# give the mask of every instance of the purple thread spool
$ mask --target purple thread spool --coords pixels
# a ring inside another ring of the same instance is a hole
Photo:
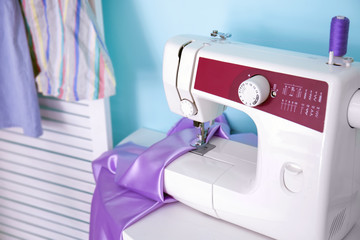
[[[341,57],[345,55],[347,51],[348,34],[349,30],[349,26],[350,22],[348,18],[341,16],[337,16],[332,18],[331,25],[330,36],[329,51],[333,51],[335,56]]]

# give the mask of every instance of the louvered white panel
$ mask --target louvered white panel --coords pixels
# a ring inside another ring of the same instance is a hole
[[[55,183],[48,182],[38,178],[34,178],[5,170],[0,169],[0,178],[9,182],[28,187],[31,191],[35,190],[39,190],[45,193],[50,193],[79,201],[81,203],[90,204],[91,200],[91,193],[83,191],[80,189],[74,188],[70,188],[59,183],[53,184]]]
[[[70,113],[82,116],[87,116],[88,112],[88,105],[90,105],[86,102],[68,103],[67,103],[58,99],[53,99],[45,98],[40,96],[39,101],[40,105],[44,107],[44,108],[57,109],[57,111],[67,112]]]
[[[50,230],[43,226],[39,226],[33,223],[28,223],[21,219],[18,219],[12,216],[0,215],[0,222],[7,221],[5,222],[11,226],[15,225],[18,230],[21,230],[32,234],[31,238],[27,238],[30,239],[34,239],[34,237],[38,237],[44,239],[75,239],[72,237],[67,236],[64,234],[58,233],[52,230]]]
[[[91,123],[89,118],[87,117],[89,116],[84,116],[76,115],[71,113],[63,112],[56,111],[56,109],[42,109],[44,108],[40,109],[40,112],[43,118],[63,123],[70,124],[68,125],[80,126],[84,128],[89,128],[91,127]]]
[[[51,222],[45,219],[40,219],[33,216],[28,215],[15,210],[4,208],[0,208],[3,215],[20,221],[31,226],[34,221],[35,223],[35,220],[38,224],[42,224],[40,226],[46,226],[46,229],[51,230],[49,231],[55,232],[58,237],[57,239],[63,239],[65,238],[72,239],[76,238],[83,239],[87,238],[87,233],[85,232],[76,231],[68,227],[60,225],[57,223]]]
[[[88,203],[83,202],[75,200],[75,199],[68,198],[64,195],[60,195],[48,192],[44,192],[40,190],[32,188],[30,189],[29,187],[22,185],[17,184],[6,180],[0,179],[0,188],[4,190],[5,191],[11,191],[23,194],[24,195],[34,198],[40,199],[40,200],[58,204],[60,203],[60,205],[67,207],[71,209],[77,210],[81,212],[89,213],[88,210]]]
[[[30,239],[33,240],[44,240],[44,238],[42,238],[36,235],[37,234],[32,234],[25,230],[17,227],[12,227],[14,226],[9,227],[8,225],[2,224],[1,228],[2,238],[0,239],[12,240],[14,239],[19,240],[17,239],[26,240]]]
[[[108,100],[85,101],[73,103],[65,102],[57,99],[39,96],[44,133],[40,138],[36,139],[22,135],[22,130],[14,128],[4,130],[0,130],[0,239],[88,239],[90,208],[93,190],[95,186],[92,174],[91,161],[97,158],[102,153],[112,147],[111,125],[110,121]],[[101,0],[93,0],[91,5],[96,7],[96,13],[101,14]],[[98,15],[100,26],[102,23],[102,15]]]
[[[0,203],[1,209],[5,208],[20,212],[27,215],[32,216],[36,219],[36,218],[48,221],[59,225],[60,226],[64,226],[77,232],[87,233],[89,227],[89,221],[82,221],[74,217],[77,216],[68,216],[61,214],[59,214],[53,211],[48,211],[44,209],[39,206],[35,206],[21,202],[21,201],[9,199],[0,196]],[[5,221],[1,224],[7,225]],[[32,222],[36,224],[36,221]]]
[[[92,183],[81,181],[74,178],[77,176],[71,177],[64,176],[52,171],[46,171],[40,170],[35,167],[29,167],[25,165],[14,163],[13,164],[12,159],[3,160],[0,155],[0,165],[2,169],[5,169],[11,172],[27,176],[33,178],[52,183],[58,183],[65,187],[69,187],[80,190],[85,192],[92,193],[94,189],[94,184]]]
[[[61,144],[66,143],[71,143],[71,146],[88,150],[92,150],[92,143],[93,142],[88,139],[79,138],[78,136],[74,142],[74,136],[65,135],[64,133],[60,133],[49,131],[45,131],[41,137],[42,140],[46,140],[50,142],[59,143]],[[15,133],[22,134],[20,129],[14,128],[10,128],[6,130],[13,133]]]
[[[26,169],[30,168],[40,172],[52,173],[59,176],[66,178],[74,179],[74,180],[83,182],[93,184],[93,179],[91,175],[90,175],[88,171],[80,171],[76,169],[70,167],[62,166],[57,164],[53,164],[51,161],[41,160],[29,157],[26,157],[19,155],[2,151],[1,154],[0,162],[8,162],[14,165],[11,170],[15,171],[18,166],[22,167]],[[28,171],[26,174],[29,175]]]
[[[67,216],[72,216],[77,219],[81,221],[86,222],[89,220],[89,209],[87,210],[88,212],[75,209],[73,207],[60,202],[52,202],[48,200],[43,196],[32,196],[27,194],[23,192],[18,191],[18,189],[14,190],[9,190],[2,188],[1,187],[1,191],[3,195],[7,197],[7,199],[13,199],[18,201],[19,202],[25,203],[32,206],[38,206],[42,209],[46,211],[50,211],[56,214]]]
[[[91,165],[90,161],[82,159],[75,159],[70,156],[66,156],[62,154],[58,154],[54,153],[41,149],[37,149],[30,147],[22,145],[16,144],[13,142],[9,142],[3,138],[0,145],[0,152],[11,152],[18,155],[23,156],[29,156],[38,159],[44,160],[50,162],[54,162],[54,164],[64,165],[73,168],[80,170],[91,172]]]
[[[44,130],[51,132],[61,133],[65,135],[74,136],[79,138],[90,139],[91,139],[91,129],[78,126],[74,126],[69,124],[53,121],[44,119],[42,119],[42,125]]]
[[[101,100],[85,103],[69,103],[50,98],[39,98],[44,134],[38,139],[31,138],[23,135],[20,129],[13,128],[0,131],[0,239],[88,239],[91,197],[95,186],[90,162],[112,146],[108,111],[107,100]]]
[[[88,239],[91,197],[95,186],[91,169],[91,161],[97,157],[111,146],[111,135],[108,129],[109,125],[105,100],[100,100],[86,104],[68,103],[49,98],[40,98],[41,112],[43,120],[44,134],[39,139],[30,138],[21,134],[21,130],[17,129],[0,130],[0,239]]]
[[[69,142],[59,143],[55,142],[57,139],[50,140],[44,139],[41,137],[37,139],[33,139],[23,135],[10,132],[6,131],[0,131],[0,139],[8,140],[10,142],[14,142],[39,149],[47,150],[48,151],[53,152],[68,153],[75,157],[87,160],[93,160],[93,154],[91,150],[83,149],[72,146],[72,141],[77,141],[77,139],[73,139],[73,140]]]

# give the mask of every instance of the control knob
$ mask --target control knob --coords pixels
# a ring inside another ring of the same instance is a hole
[[[360,90],[357,90],[351,99],[348,109],[348,120],[349,124],[351,127],[360,129]]]
[[[268,81],[264,76],[260,75],[256,75],[252,77],[241,83],[238,89],[238,95],[242,103],[247,106],[253,107],[257,106],[261,104],[268,98],[270,91],[270,85]]]
[[[193,116],[197,114],[197,109],[195,105],[192,101],[186,99],[182,99],[180,103],[181,110],[183,114],[184,117],[189,117]]]

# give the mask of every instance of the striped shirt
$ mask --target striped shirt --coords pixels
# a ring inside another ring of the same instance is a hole
[[[103,39],[98,27],[92,10],[87,0],[20,0],[25,17],[29,34],[28,39],[30,47],[35,56],[36,62],[34,65],[38,67],[39,73],[36,77],[38,91],[45,95],[53,96],[64,100],[71,101],[98,99],[111,96],[115,93],[115,79],[112,64]]]

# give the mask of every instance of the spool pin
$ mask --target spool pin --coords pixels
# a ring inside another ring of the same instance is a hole
[[[348,37],[350,20],[346,17],[342,16],[337,16],[332,18],[330,31],[329,52],[329,59],[328,64],[334,64],[334,57],[343,57],[346,53],[347,51]]]

